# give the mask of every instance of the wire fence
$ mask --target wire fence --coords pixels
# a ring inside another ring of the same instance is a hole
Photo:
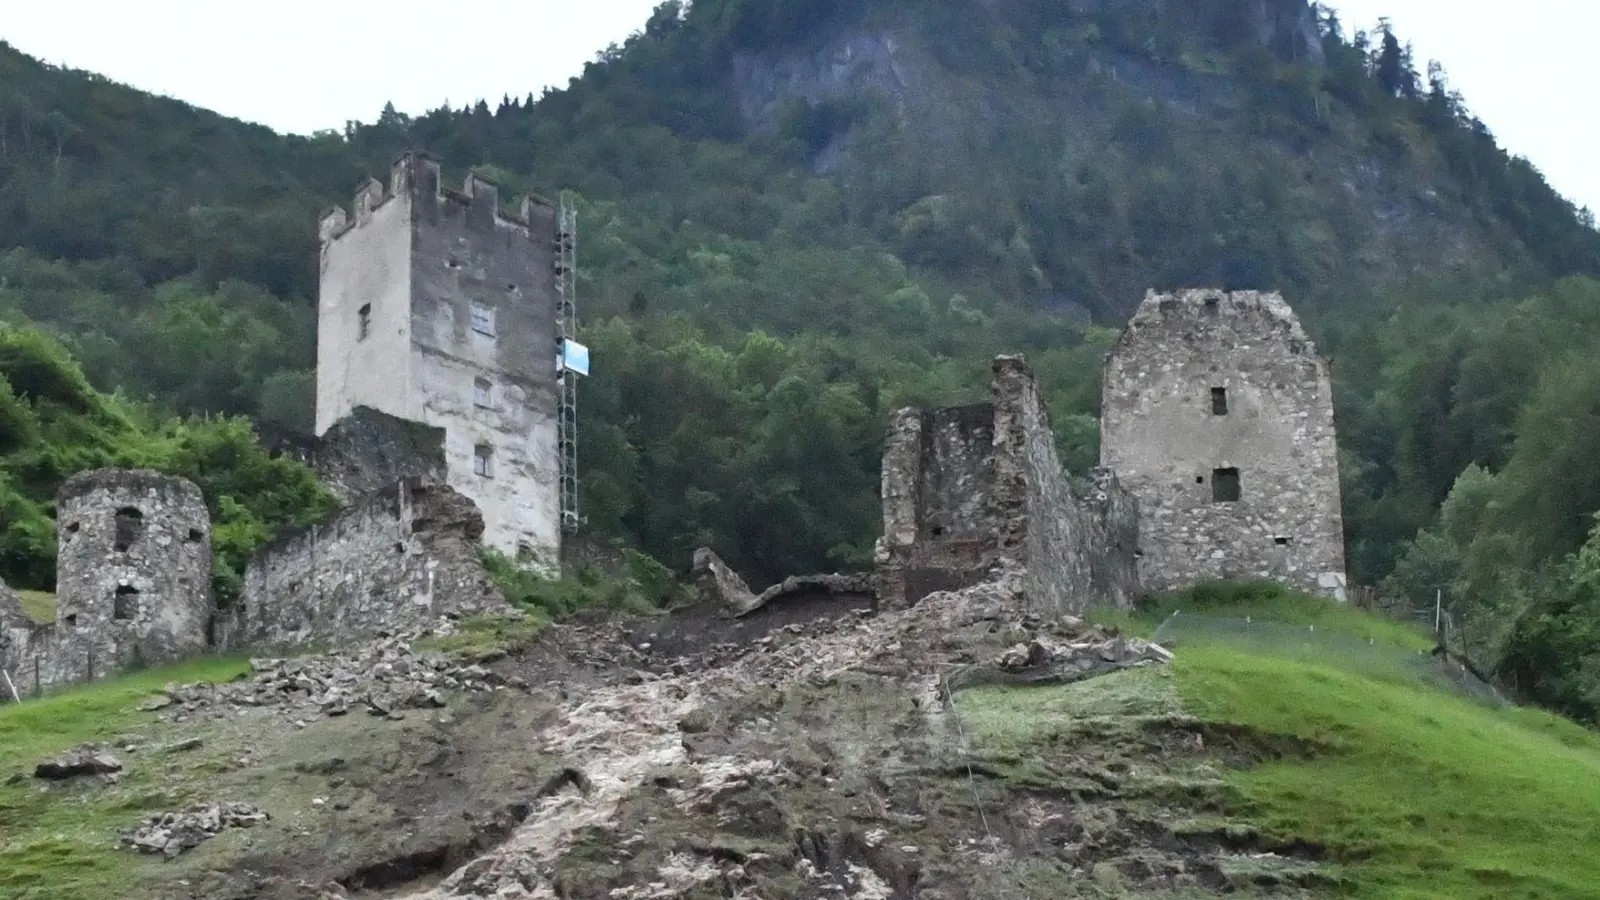
[[[1418,680],[1445,688],[1492,706],[1512,705],[1494,686],[1481,679],[1454,657],[1438,648],[1433,651],[1410,649],[1373,638],[1364,638],[1341,631],[1248,618],[1224,618],[1180,612],[1175,612],[1160,625],[1152,639],[1170,649],[1187,643],[1220,644],[1263,654],[1331,664],[1389,679]]]

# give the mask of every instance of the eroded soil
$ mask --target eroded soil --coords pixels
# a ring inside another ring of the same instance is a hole
[[[273,815],[266,825],[226,833],[154,871],[134,896],[238,900],[340,897],[455,898],[887,898],[1200,897],[1245,891],[1297,897],[1326,886],[1315,847],[1281,846],[1221,819],[1221,775],[1227,765],[1296,749],[1205,725],[1182,714],[1165,667],[1147,665],[1067,686],[945,688],[945,678],[1031,640],[1079,641],[1056,624],[1006,622],[983,597],[936,595],[911,612],[877,613],[858,599],[804,599],[734,621],[701,609],[646,623],[589,622],[552,629],[532,645],[486,664],[508,684],[490,693],[450,697],[447,707],[388,718],[356,712],[299,726],[263,709],[206,725],[204,750],[166,761],[163,777],[178,785],[260,805]]]

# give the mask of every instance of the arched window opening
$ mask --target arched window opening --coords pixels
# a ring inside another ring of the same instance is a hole
[[[125,507],[117,510],[115,518],[115,527],[114,550],[118,552],[127,552],[143,533],[143,515],[139,509],[132,507]]]

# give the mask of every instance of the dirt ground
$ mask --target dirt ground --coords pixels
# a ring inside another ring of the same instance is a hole
[[[169,778],[267,809],[271,822],[225,833],[162,867],[143,897],[295,900],[330,897],[453,900],[457,898],[839,898],[945,900],[1058,897],[1208,897],[1233,892],[1299,896],[1323,886],[1315,847],[1281,847],[1217,821],[1221,766],[1266,752],[1248,735],[1217,734],[1184,717],[1157,670],[1140,669],[1061,688],[985,687],[943,694],[939,675],[1012,645],[1025,630],[1014,624],[873,612],[866,599],[811,596],[732,621],[700,608],[645,622],[591,620],[559,627],[488,666],[512,685],[492,693],[452,697],[445,709],[408,712],[401,721],[353,713],[297,726],[259,710],[207,728],[205,751],[174,765]],[[1045,734],[1018,735],[1032,691],[1060,691],[1071,726]]]

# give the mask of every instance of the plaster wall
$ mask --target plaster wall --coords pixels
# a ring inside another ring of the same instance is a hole
[[[411,197],[404,192],[389,194],[374,180],[357,193],[351,221],[338,209],[325,213],[320,264],[317,375],[316,434],[320,436],[359,405],[407,419],[416,419],[409,350],[411,342]],[[366,337],[362,339],[361,308],[371,310]]]

